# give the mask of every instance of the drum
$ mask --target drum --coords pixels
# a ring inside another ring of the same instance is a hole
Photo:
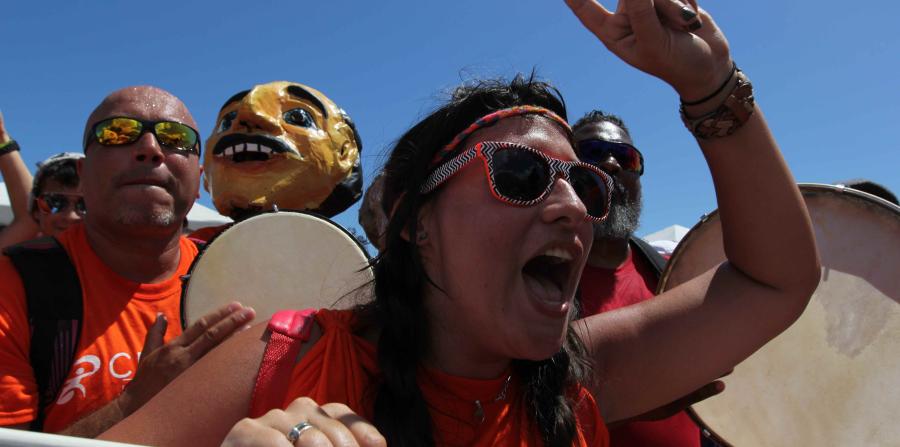
[[[230,227],[212,239],[194,261],[182,291],[182,321],[184,326],[231,301],[238,301],[255,309],[257,313],[256,321],[267,321],[277,310],[333,307],[348,307],[356,303],[356,294],[365,295],[364,290],[373,278],[367,253],[354,236],[335,223],[321,216],[298,212],[269,212],[247,219]]]
[[[726,392],[693,406],[693,416],[721,443],[737,446],[815,446],[900,445],[900,325],[900,207],[866,193],[829,185],[801,184],[801,189],[813,223],[823,268],[821,282],[803,315],[788,329],[735,368],[733,373],[725,378]],[[660,291],[668,290],[708,270],[724,260],[719,215],[715,213],[703,218],[678,245],[660,281]]]

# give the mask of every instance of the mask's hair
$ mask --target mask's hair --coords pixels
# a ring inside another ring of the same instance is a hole
[[[392,446],[435,446],[432,422],[422,392],[417,383],[416,373],[429,346],[430,328],[422,301],[427,279],[416,244],[419,212],[427,198],[418,194],[428,174],[432,157],[457,134],[479,118],[494,111],[521,105],[535,105],[549,109],[565,119],[565,106],[559,92],[548,83],[536,80],[533,74],[527,77],[520,75],[511,81],[501,80],[480,81],[457,88],[447,103],[416,124],[397,141],[384,168],[384,187],[381,206],[390,218],[386,231],[385,248],[373,263],[375,272],[375,300],[359,309],[361,327],[376,323],[381,330],[377,346],[378,363],[383,376],[374,401],[374,423]],[[575,415],[567,392],[587,375],[586,355],[579,339],[570,328],[563,348],[551,358],[543,361],[514,361],[512,370],[522,384],[534,426],[548,446],[570,446],[576,434]],[[409,242],[402,237],[404,230],[407,234]]]

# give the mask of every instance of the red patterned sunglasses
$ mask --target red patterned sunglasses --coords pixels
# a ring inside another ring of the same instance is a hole
[[[556,178],[561,177],[571,184],[576,194],[585,205],[588,219],[593,222],[599,222],[606,218],[610,206],[612,181],[608,175],[598,168],[587,163],[576,161],[565,161],[549,157],[542,152],[527,146],[506,142],[480,142],[437,168],[427,179],[420,191],[423,195],[433,191],[478,157],[482,159],[492,196],[505,203],[516,206],[532,206],[544,200],[551,191]]]

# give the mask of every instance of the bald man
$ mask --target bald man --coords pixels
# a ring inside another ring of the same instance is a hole
[[[12,247],[0,259],[0,426],[93,437],[133,412],[181,372],[232,333],[245,326],[253,317],[253,310],[233,302],[182,331],[180,307],[181,276],[186,274],[199,249],[181,234],[182,223],[198,194],[200,174],[200,143],[196,123],[183,103],[173,95],[156,87],[142,86],[121,89],[104,98],[87,120],[84,136],[85,157],[77,163],[87,213],[82,223],[73,226],[55,237]]]

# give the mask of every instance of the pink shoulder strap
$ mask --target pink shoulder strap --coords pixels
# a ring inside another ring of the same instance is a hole
[[[269,321],[268,328],[270,335],[260,366],[256,379],[250,405],[249,417],[254,418],[262,416],[271,409],[281,407],[295,361],[303,343],[309,339],[315,312],[314,308],[305,310],[285,310],[277,312]]]

